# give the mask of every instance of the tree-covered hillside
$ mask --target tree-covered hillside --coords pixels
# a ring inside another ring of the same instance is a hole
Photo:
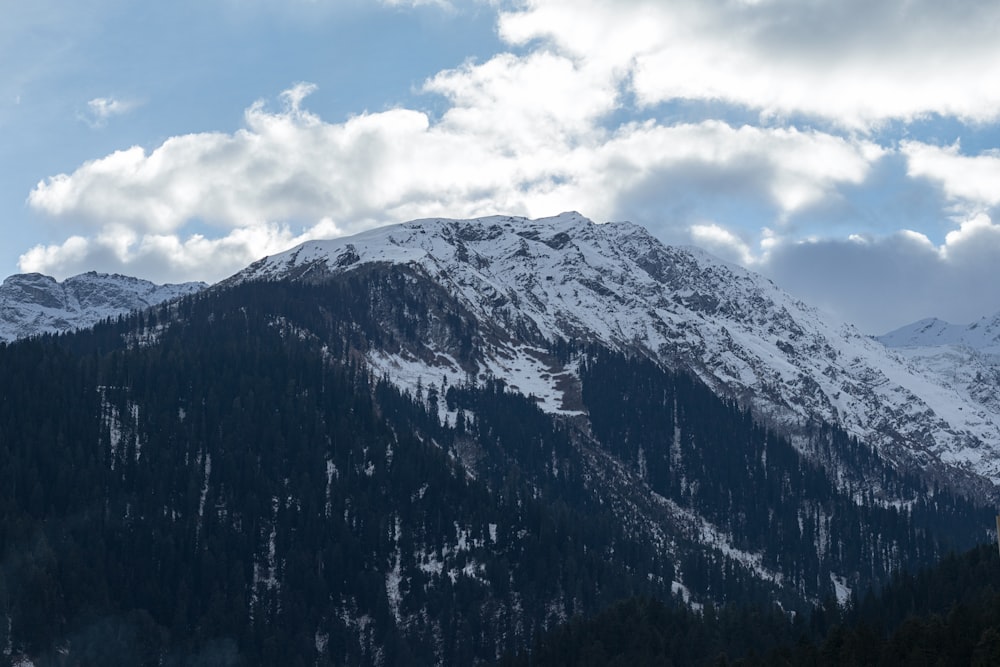
[[[642,595],[676,606],[729,601],[804,610],[836,592],[831,570],[854,588],[879,581],[895,566],[930,562],[952,547],[978,541],[989,513],[943,491],[928,494],[919,481],[891,473],[867,448],[828,428],[816,434],[853,467],[853,478],[876,480],[865,488],[839,485],[777,435],[758,427],[746,412],[716,398],[697,381],[642,361],[563,341],[547,352],[579,369],[578,389],[587,417],[556,417],[492,379],[474,364],[484,327],[441,292],[407,274],[378,267],[317,285],[258,283],[210,291],[79,333],[0,345],[0,647],[0,665],[28,658],[36,665],[97,664],[467,664],[498,659],[574,615],[591,615],[621,599]],[[401,393],[389,377],[373,375],[364,358],[375,349],[406,355],[432,330],[453,343],[455,356],[468,367],[468,381],[456,386],[428,376],[416,395]],[[889,496],[913,498],[904,506],[886,505]]]
[[[934,566],[914,573],[899,573],[877,593],[870,589],[862,598],[855,598],[847,608],[830,607],[814,609],[804,621],[737,605],[707,610],[702,614],[670,607],[648,598],[633,598],[619,603],[590,618],[576,618],[540,637],[530,650],[507,656],[500,663],[512,667],[627,665],[631,666],[728,664],[749,667],[776,665],[827,667],[857,665],[908,667],[915,665],[970,665],[988,667],[1000,664],[1000,561],[995,544],[987,544],[960,555],[950,554]]]

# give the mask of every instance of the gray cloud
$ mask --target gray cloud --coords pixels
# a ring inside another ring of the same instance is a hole
[[[772,250],[767,260],[755,267],[797,296],[872,334],[880,334],[925,317],[937,317],[956,323],[968,323],[1000,310],[1000,294],[995,289],[997,259],[1000,255],[1000,228],[982,217],[950,235],[945,246],[935,246],[924,237],[911,232],[902,232],[879,239],[829,240],[783,244]]]

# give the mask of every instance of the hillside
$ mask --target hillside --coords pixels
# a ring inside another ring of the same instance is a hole
[[[493,659],[576,614],[591,614],[624,597],[646,595],[695,609],[730,601],[800,610],[886,579],[894,569],[926,563],[981,540],[992,513],[896,469],[836,426],[818,426],[812,438],[836,454],[843,476],[832,475],[734,403],[721,400],[698,377],[593,343],[558,342],[534,353],[549,367],[572,368],[580,392],[558,413],[493,377],[479,379],[474,366],[496,334],[420,272],[382,264],[343,274],[320,283],[252,282],[217,288],[76,334],[27,340],[0,348],[0,373],[8,380],[0,397],[0,501],[1,589],[10,633],[0,640],[0,654],[45,666],[66,656],[85,664],[106,664],[114,655],[136,664],[184,664],[204,659],[226,664],[460,664]],[[456,362],[471,370],[461,383],[431,376],[404,394],[383,370],[364,360],[417,349],[432,339],[455,342]]]

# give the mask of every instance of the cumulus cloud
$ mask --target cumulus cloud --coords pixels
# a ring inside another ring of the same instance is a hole
[[[762,201],[778,221],[836,194],[838,187],[862,182],[885,151],[871,142],[842,138],[820,132],[781,128],[733,127],[721,121],[704,121],[699,123],[664,126],[653,123],[626,127],[602,148],[608,166],[631,172],[630,178],[612,191],[624,198],[632,197],[632,187],[644,187],[644,175],[655,180],[665,207],[683,205],[690,213],[674,208],[673,215],[705,215],[699,208],[712,206],[719,197],[736,197],[745,202]]]
[[[733,232],[715,223],[695,224],[690,227],[690,234],[696,244],[724,258],[734,257],[740,264],[749,265],[755,263],[754,253],[749,245]]]
[[[287,225],[267,223],[235,228],[221,238],[208,238],[197,233],[183,238],[177,234],[137,233],[126,227],[108,226],[92,237],[72,236],[59,245],[36,245],[21,256],[19,264],[22,271],[43,273],[60,279],[100,267],[104,271],[143,276],[157,282],[177,282],[189,280],[202,280],[213,282],[229,276],[261,257],[278,252],[309,239],[336,237],[342,232],[331,220],[325,219],[296,235]]]
[[[449,10],[454,8],[450,0],[379,0],[382,4],[393,7],[414,7],[431,6]]]
[[[938,146],[916,141],[906,141],[901,144],[900,150],[907,158],[909,176],[928,179],[938,184],[949,197],[975,208],[1000,206],[1000,154],[995,150],[975,156],[962,155],[959,141],[947,146]]]
[[[401,108],[355,116],[341,123],[328,123],[303,107],[304,100],[316,87],[303,82],[280,94],[281,107],[273,111],[261,100],[245,112],[245,127],[233,133],[202,133],[172,137],[151,151],[135,146],[83,164],[72,173],[57,175],[39,183],[28,197],[29,206],[56,218],[89,226],[97,237],[86,247],[106,259],[108,244],[99,240],[126,230],[140,238],[178,236],[194,220],[220,230],[260,228],[272,223],[309,227],[322,218],[337,220],[340,232],[354,232],[375,225],[432,215],[469,216],[506,212],[536,216],[577,208],[598,219],[613,219],[635,190],[672,182],[683,183],[688,196],[664,186],[654,205],[681,226],[713,216],[701,203],[710,194],[742,189],[781,218],[833,194],[840,184],[860,182],[882,150],[870,142],[793,129],[736,127],[717,121],[666,126],[651,122],[625,124],[610,133],[596,121],[614,108],[615,87],[594,73],[580,73],[571,60],[543,51],[524,58],[504,54],[484,63],[441,73],[427,83],[428,90],[447,96],[451,106],[437,123],[421,112]],[[36,248],[24,256],[22,270],[78,256],[81,248],[73,244],[71,256],[58,249]],[[206,247],[198,244],[140,245],[147,257],[156,252],[172,254],[168,266],[195,266],[176,257]],[[676,202],[688,200],[688,211],[677,209]]]
[[[888,119],[912,119],[931,113],[982,121],[999,117],[1000,90],[993,84],[1000,73],[1000,45],[994,37],[1000,22],[1000,5],[982,0],[964,0],[946,5],[932,0],[869,2],[865,0],[736,2],[720,0],[528,0],[501,15],[500,30],[505,38],[520,45],[542,40],[582,61],[629,72],[634,93],[645,105],[678,99],[719,100],[774,115],[806,114],[862,129]]]

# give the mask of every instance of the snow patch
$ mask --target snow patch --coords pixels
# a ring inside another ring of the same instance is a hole
[[[400,518],[396,517],[391,538],[395,546],[391,562],[391,566],[385,577],[385,588],[389,605],[398,626],[402,621],[400,610],[401,598],[400,586],[402,581],[401,566],[401,554],[399,543],[401,532],[401,525]]]
[[[680,596],[685,605],[694,611],[699,612],[703,610],[703,604],[693,601],[690,591],[685,585],[677,581],[671,581],[671,591],[673,595]]]
[[[847,584],[847,579],[834,573],[835,572],[830,572],[830,578],[834,588],[837,601],[839,606],[846,607],[851,599],[852,590]]]
[[[210,453],[206,453],[203,472],[203,483],[200,496],[198,514],[199,520],[196,526],[196,541],[200,535],[204,514],[204,510],[208,492],[211,473],[212,461]]]
[[[674,501],[659,494],[652,493],[653,497],[662,505],[666,506],[674,517],[687,526],[694,539],[707,546],[717,550],[729,558],[742,564],[755,573],[758,578],[775,583],[779,586],[783,583],[783,575],[770,569],[765,566],[762,554],[744,550],[735,546],[730,535],[717,527],[703,517],[688,509],[682,507]]]
[[[332,514],[332,486],[334,478],[339,479],[339,471],[333,461],[328,459],[326,462],[326,478],[325,501],[325,516],[329,518]]]

